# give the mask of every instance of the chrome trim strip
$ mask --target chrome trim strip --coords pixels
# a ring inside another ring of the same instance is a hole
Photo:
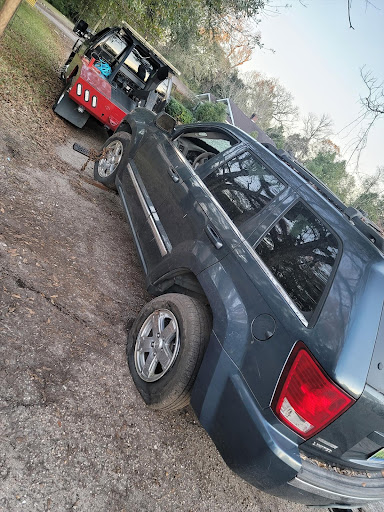
[[[358,502],[366,501],[367,502],[373,501],[378,501],[383,499],[383,495],[379,496],[374,496],[370,495],[364,496],[355,496],[351,494],[345,494],[340,492],[336,492],[326,489],[320,487],[309,483],[302,480],[298,477],[296,477],[287,484],[294,487],[305,491],[310,493],[324,497],[337,501],[344,498]],[[366,490],[367,494],[371,489],[370,489]]]
[[[257,261],[260,266],[264,272],[278,290],[290,307],[305,327],[308,327],[308,320],[304,316],[290,297],[283,287],[276,278],[263,261],[259,256],[251,245],[246,241],[245,244],[249,250],[251,250],[253,256]]]
[[[153,217],[142,192],[137,180],[135,176],[132,167],[128,162],[127,168],[141,205],[143,209],[149,225],[154,236],[156,242],[158,246],[160,252],[162,256],[165,256],[168,252]]]
[[[324,440],[323,438],[317,437],[317,440],[322,443],[328,446],[333,449],[337,449],[339,447],[333,444],[328,441]]]
[[[120,180],[117,180],[117,185],[118,191],[124,207],[125,212],[129,222],[131,229],[136,245],[139,256],[146,275],[148,274],[147,266],[146,264],[137,235],[133,226],[133,224],[128,208],[125,198],[124,193],[120,184]]]

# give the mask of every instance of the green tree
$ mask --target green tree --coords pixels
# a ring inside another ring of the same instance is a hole
[[[359,191],[357,195],[353,200],[352,205],[365,211],[368,215],[368,217],[374,221],[379,223],[384,230],[384,167],[379,167],[374,175],[365,178],[359,187]]]
[[[227,115],[226,108],[225,104],[221,102],[216,103],[206,102],[208,103],[203,103],[196,109],[195,113],[195,117],[197,121],[204,122],[224,122]]]
[[[284,127],[281,123],[280,125],[271,127],[266,130],[267,135],[273,140],[275,144],[278,149],[283,149],[285,146],[286,141],[284,133]]]
[[[191,111],[184,106],[179,102],[172,97],[165,109],[167,113],[173,117],[178,123],[183,124],[188,124],[193,122],[193,115]]]
[[[267,0],[249,0],[245,2],[241,0],[192,0],[188,2],[177,2],[173,0],[79,0],[52,0],[52,4],[74,20],[83,17],[93,27],[101,17],[105,17],[99,28],[116,24],[120,24],[122,19],[126,19],[148,39],[157,45],[162,41],[168,41],[177,42],[183,48],[190,47],[198,34],[222,30],[228,17],[242,18],[251,18],[263,10]]]
[[[345,202],[348,202],[349,198],[353,195],[355,187],[355,178],[349,174],[346,169],[346,160],[340,160],[336,151],[332,152],[324,149],[318,152],[314,157],[304,162],[306,167],[322,181],[337,195]]]

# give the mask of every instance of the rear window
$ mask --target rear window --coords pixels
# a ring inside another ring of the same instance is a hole
[[[248,152],[244,152],[224,164],[216,169],[203,180],[205,184],[221,205],[234,223],[238,226],[246,221],[254,215],[258,213],[286,187],[272,171],[268,169],[259,161]]]
[[[339,250],[338,241],[321,220],[302,203],[298,202],[285,214],[254,249],[302,313],[308,321],[321,300],[332,273]]]

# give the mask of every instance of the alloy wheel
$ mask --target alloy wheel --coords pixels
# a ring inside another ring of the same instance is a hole
[[[98,165],[98,172],[101,177],[105,178],[111,175],[116,169],[122,158],[123,154],[123,144],[118,140],[113,140],[109,145],[104,148],[104,152],[105,156],[99,160]]]
[[[134,358],[136,370],[141,379],[147,382],[153,382],[158,380],[166,374],[176,360],[180,347],[180,339],[178,322],[174,314],[170,311],[166,309],[160,309],[153,312],[144,322],[137,336],[134,354]]]

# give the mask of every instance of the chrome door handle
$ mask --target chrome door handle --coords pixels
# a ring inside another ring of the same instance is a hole
[[[208,225],[207,227],[206,225],[205,231],[208,237],[215,247],[216,249],[220,249],[223,247],[223,243],[220,237],[216,232],[212,226]]]
[[[176,170],[171,166],[168,169],[168,173],[169,175],[176,184],[178,182],[180,178]]]

